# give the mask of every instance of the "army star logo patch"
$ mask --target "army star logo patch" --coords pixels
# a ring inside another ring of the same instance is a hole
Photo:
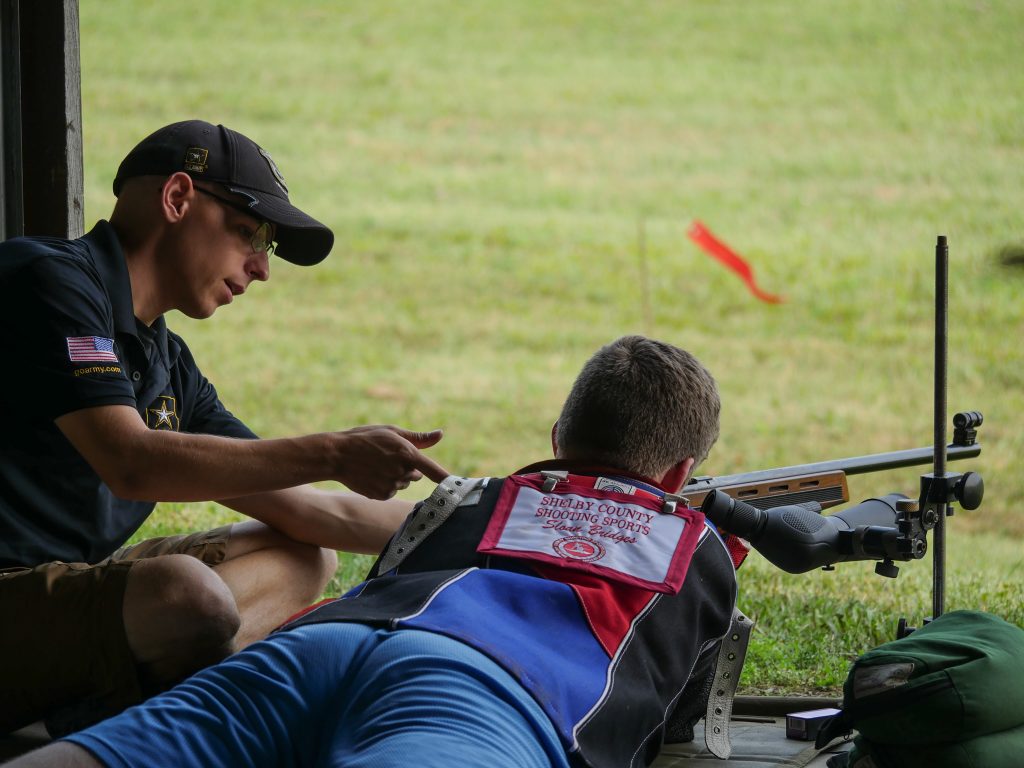
[[[164,429],[175,431],[179,431],[179,419],[176,410],[176,402],[174,396],[162,395],[146,410],[146,421],[148,427],[155,430]]]

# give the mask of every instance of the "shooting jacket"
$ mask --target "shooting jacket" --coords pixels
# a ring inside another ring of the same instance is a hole
[[[666,725],[695,669],[706,669],[730,623],[736,595],[735,571],[727,547],[698,511],[663,506],[663,491],[648,482],[616,472],[580,469],[569,475],[560,461],[531,466],[508,478],[473,480],[448,478],[428,500],[419,504],[372,569],[369,578],[341,598],[315,606],[283,628],[333,621],[433,631],[458,639],[498,661],[531,693],[554,724],[569,756],[596,768],[648,765],[661,749]],[[656,549],[635,555],[649,544]]]

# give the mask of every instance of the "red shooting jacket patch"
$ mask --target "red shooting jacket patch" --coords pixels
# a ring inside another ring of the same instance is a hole
[[[544,477],[537,474],[507,477],[477,552],[549,564],[646,590],[675,594],[681,587],[698,540],[705,528],[703,514],[684,508],[670,509],[661,499],[593,487],[594,479],[588,478],[589,484],[575,482],[572,476],[549,491],[543,490]]]

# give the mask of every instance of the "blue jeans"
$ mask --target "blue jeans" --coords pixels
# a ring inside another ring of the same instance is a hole
[[[66,739],[87,749],[108,767],[165,765],[233,768],[237,766],[306,766],[348,768],[486,766],[490,768],[569,768],[565,752],[548,718],[514,678],[487,657],[464,644],[438,634],[408,629],[389,631],[358,624],[323,623],[278,633],[195,675],[173,689]]]

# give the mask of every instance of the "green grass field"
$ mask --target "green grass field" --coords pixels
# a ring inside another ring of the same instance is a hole
[[[435,458],[461,475],[503,474],[543,455],[551,422],[579,366],[598,346],[626,332],[648,333],[688,348],[705,361],[718,378],[724,405],[722,437],[701,472],[714,475],[927,445],[932,439],[933,252],[936,234],[948,235],[951,250],[949,408],[984,411],[983,456],[968,463],[989,486],[984,506],[951,519],[948,608],[982,607],[1024,625],[1021,601],[1024,476],[1024,266],[1012,258],[1024,249],[1024,6],[1014,0],[826,2],[456,2],[440,0],[275,3],[184,0],[174,5],[82,0],[81,17],[87,224],[109,213],[113,172],[126,150],[156,126],[198,116],[245,132],[272,151],[298,203],[334,227],[338,241],[331,259],[311,271],[275,261],[273,280],[205,323],[171,317],[228,405],[262,435],[276,436],[377,422],[447,430]],[[874,576],[868,563],[790,578],[755,557],[741,572],[741,604],[760,621],[743,683],[750,690],[836,690],[850,657],[892,636],[900,614],[917,624],[930,610],[928,562],[910,563],[894,583]],[[691,220],[699,219],[749,259],[763,288],[787,297],[782,305],[763,304],[684,236]],[[212,505],[164,506],[139,535],[219,523],[233,517]],[[916,495],[920,468],[852,479],[854,499],[895,490]],[[333,592],[358,580],[366,560],[344,560]]]

